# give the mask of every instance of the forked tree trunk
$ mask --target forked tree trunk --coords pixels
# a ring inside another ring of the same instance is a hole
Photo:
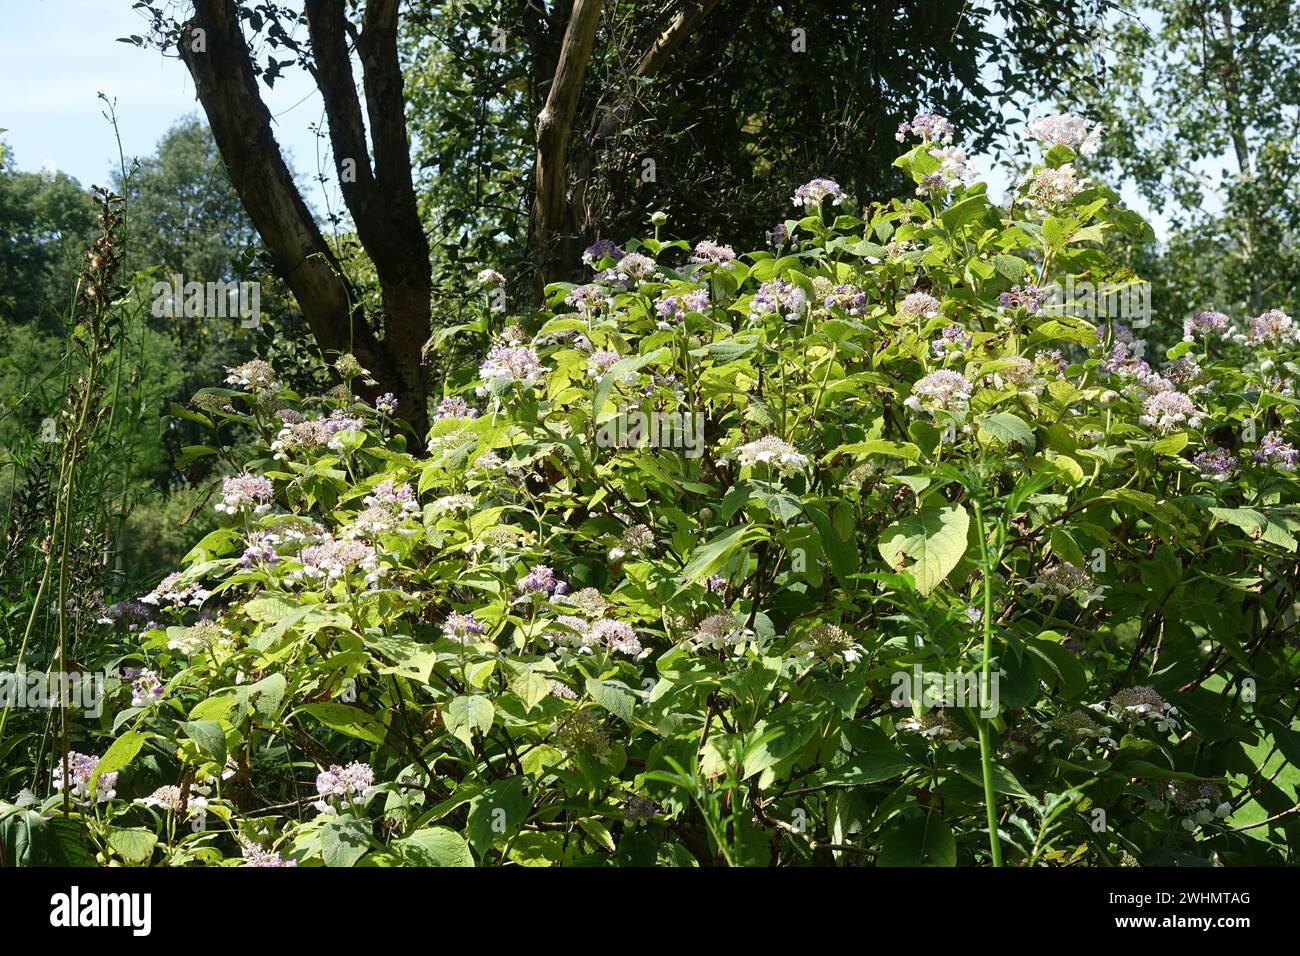
[[[410,423],[414,436],[423,436],[428,426],[428,377],[421,350],[430,333],[431,276],[427,241],[420,223],[411,176],[397,47],[397,0],[368,0],[361,33],[355,37],[363,65],[375,158],[372,168],[347,42],[349,30],[343,0],[308,0],[305,9],[313,42],[313,73],[325,101],[340,184],[363,246],[375,265],[381,289],[383,317],[367,317],[298,190],[272,131],[271,117],[257,89],[256,73],[234,0],[195,0],[193,18],[181,26],[177,42],[233,185],[284,281],[293,293],[318,344],[326,351],[352,352],[379,383],[363,393],[369,398],[388,390],[397,396],[400,416]]]

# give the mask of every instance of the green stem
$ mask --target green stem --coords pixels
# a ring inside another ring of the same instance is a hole
[[[981,505],[977,499],[973,502],[977,525],[984,579],[983,640],[983,658],[981,668],[981,710],[978,727],[981,762],[991,859],[994,867],[1002,867],[1002,853],[998,836],[996,798],[994,790],[989,721],[982,713],[991,697],[992,593],[992,564],[989,557],[985,525]]]

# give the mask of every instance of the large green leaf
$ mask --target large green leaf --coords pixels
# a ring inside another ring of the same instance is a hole
[[[13,867],[27,867],[39,863],[41,842],[49,837],[44,833],[45,819],[33,811],[13,806],[8,806],[0,810],[0,866]]]
[[[879,552],[886,562],[897,571],[906,571],[911,574],[920,593],[925,596],[932,592],[954,568],[966,552],[970,517],[961,505],[947,505],[939,507],[927,507],[886,529],[879,543]]]
[[[196,744],[200,751],[212,758],[217,763],[224,764],[227,756],[225,734],[220,724],[214,720],[193,720],[179,723],[181,730]]]
[[[1035,446],[1034,434],[1029,425],[1016,415],[1007,411],[982,417],[978,420],[982,438],[991,436],[1007,447],[1017,445],[1026,451],[1032,451]]]
[[[383,743],[388,730],[382,722],[358,708],[335,702],[318,702],[301,706],[296,713],[306,713],[332,729],[353,737],[377,744]]]
[[[449,732],[465,743],[469,747],[473,748],[473,733],[477,731],[484,735],[492,726],[496,710],[490,700],[480,695],[463,695],[453,698],[444,709],[444,721]]]
[[[956,865],[956,844],[951,828],[939,815],[932,813],[906,820],[889,830],[877,858],[877,865],[883,867],[900,867],[931,866],[950,867]]]
[[[586,690],[597,703],[627,723],[631,725],[635,698],[630,689],[618,681],[587,679]]]
[[[717,569],[743,544],[763,536],[763,530],[747,525],[738,525],[721,532],[705,544],[695,550],[680,575],[679,581],[682,586],[686,586],[707,576]]]
[[[395,842],[393,846],[415,865],[430,867],[474,867],[475,861],[467,843],[457,832],[444,827],[433,827],[418,831],[403,839]]]
[[[322,850],[322,857],[326,865],[332,867],[351,867],[368,851],[372,825],[370,819],[347,816],[336,816],[328,820],[322,828],[320,841]]]
[[[901,775],[911,769],[913,762],[900,751],[890,750],[868,751],[858,754],[845,763],[828,771],[821,778],[822,785],[859,785],[882,782]]]
[[[130,865],[141,865],[148,862],[157,843],[157,836],[149,830],[142,828],[113,828],[108,831],[107,840],[110,847]]]
[[[481,855],[495,842],[513,832],[527,819],[530,803],[526,793],[527,778],[517,776],[508,779],[495,782],[474,797],[470,802],[467,820],[470,845]]]
[[[127,733],[116,739],[96,764],[90,779],[92,787],[96,786],[100,777],[105,774],[120,771],[132,761],[142,748],[146,739],[144,734],[132,731]]]

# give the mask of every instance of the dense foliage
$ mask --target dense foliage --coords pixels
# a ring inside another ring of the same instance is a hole
[[[770,250],[737,255],[725,245],[647,238],[588,250],[591,282],[551,286],[548,311],[507,320],[489,310],[444,334],[481,345],[481,367],[448,381],[425,447],[412,448],[388,402],[360,403],[351,388],[365,373],[348,354],[333,363],[340,384],[323,395],[298,394],[264,361],[245,362],[183,414],[212,433],[190,456],[214,456],[230,469],[216,504],[223,520],[149,596],[111,608],[80,666],[114,670],[102,714],[63,731],[60,750],[33,764],[32,791],[0,810],[0,844],[35,859],[222,865],[584,864],[779,865],[1255,863],[1288,861],[1297,837],[1290,799],[1264,772],[1275,752],[1296,761],[1294,607],[1297,576],[1296,327],[1279,311],[1244,320],[1199,312],[1161,362],[1114,317],[1089,318],[1054,290],[1127,281],[1106,259],[1107,236],[1144,230],[1106,186],[1084,179],[1073,164],[1088,131],[1069,117],[1036,125],[1046,152],[1003,209],[972,183],[946,121],[924,114],[905,126],[921,141],[898,161],[917,194],[860,209],[829,179],[801,186]]]

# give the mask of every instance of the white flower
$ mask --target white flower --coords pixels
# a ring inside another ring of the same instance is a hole
[[[964,410],[967,406],[971,397],[973,386],[962,374],[951,370],[938,370],[925,376],[913,385],[913,394],[903,403],[915,411],[925,410],[930,412],[941,410],[950,412]]]
[[[809,459],[788,443],[774,436],[765,436],[757,440],[741,446],[737,449],[737,459],[742,466],[752,466],[757,463],[761,462],[771,466],[784,477],[808,469]]]
[[[1144,425],[1153,427],[1160,432],[1166,432],[1186,422],[1191,428],[1198,428],[1201,423],[1201,416],[1189,397],[1181,392],[1169,388],[1151,395],[1144,400],[1142,413],[1139,417],[1139,422]]]
[[[958,751],[972,745],[974,741],[946,711],[941,709],[927,712],[918,717],[910,716],[897,721],[895,725],[898,729],[916,733],[936,744],[942,743],[950,751]]]
[[[897,307],[897,313],[917,317],[932,317],[938,314],[940,310],[940,303],[938,299],[924,292],[913,292],[904,298]]]
[[[1028,123],[1028,132],[1030,136],[1049,146],[1062,145],[1076,150],[1084,156],[1094,155],[1100,143],[1100,137],[1103,127],[1098,124],[1089,129],[1087,120],[1077,115],[1067,113],[1040,117]]]
[[[272,482],[264,477],[245,473],[238,476],[227,477],[223,480],[222,501],[214,506],[215,510],[234,516],[244,511],[250,511],[256,515],[269,510],[274,491]]]
[[[338,813],[336,803],[346,808],[363,804],[374,790],[374,774],[370,766],[364,763],[354,762],[344,767],[332,765],[317,776],[316,783],[319,799],[312,804],[320,813],[333,815]]]
[[[842,661],[846,663],[854,663],[862,658],[862,649],[843,629],[836,625],[824,622],[816,625],[796,647],[797,652],[808,657],[831,661]]]
[[[1093,601],[1102,599],[1106,590],[1105,586],[1097,586],[1093,578],[1083,569],[1069,562],[1060,561],[1042,570],[1034,584],[1029,585],[1028,590],[1037,593],[1044,593],[1057,598],[1075,597],[1083,607]]]
[[[709,616],[699,623],[687,644],[695,650],[707,649],[722,650],[737,647],[753,636],[753,632],[745,627],[735,616],[729,613],[722,613]]]
[[[69,791],[72,802],[80,806],[86,806],[92,803],[90,796],[90,780],[100,759],[98,756],[69,751],[67,757],[68,781],[64,780],[64,760],[56,759],[53,772],[52,786],[54,790],[61,792],[70,783]],[[119,772],[114,771],[101,774],[96,782],[94,802],[104,803],[112,800],[116,796],[115,788]]]
[[[1072,164],[1067,163],[1057,168],[1044,168],[1033,173],[1028,190],[1031,201],[1038,209],[1051,210],[1067,204],[1087,187],[1086,181],[1079,179]]]
[[[481,366],[478,372],[484,384],[477,387],[476,392],[480,397],[490,394],[494,383],[517,383],[529,386],[543,378],[545,371],[535,351],[529,347],[498,345],[492,347]]]

